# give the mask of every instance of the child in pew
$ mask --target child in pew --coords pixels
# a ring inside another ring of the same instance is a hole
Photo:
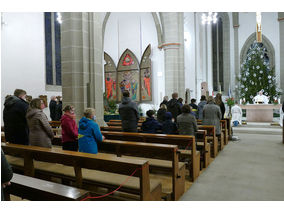
[[[177,132],[177,127],[176,122],[175,124],[172,120],[172,116],[171,112],[166,112],[164,118],[165,116],[165,120],[162,124],[162,133],[165,134],[176,134]]]
[[[78,136],[79,152],[91,153],[96,154],[98,153],[98,148],[97,143],[101,142],[104,140],[104,136],[102,136],[100,129],[97,123],[95,122],[96,118],[95,113],[95,109],[91,108],[87,108],[84,112],[84,117],[80,119],[79,124]]]
[[[142,123],[142,129],[143,133],[156,133],[157,130],[160,130],[162,126],[161,125],[157,120],[155,120],[154,116],[155,112],[152,110],[148,110],[146,113],[148,117],[145,119],[147,120]]]
[[[62,148],[63,150],[78,151],[78,143],[77,139],[78,135],[78,128],[75,119],[75,110],[73,106],[69,105],[68,105],[62,110],[64,111],[64,115],[61,118],[62,138]]]

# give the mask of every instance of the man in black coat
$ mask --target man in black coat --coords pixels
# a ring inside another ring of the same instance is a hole
[[[129,91],[125,90],[123,93],[122,103],[120,104],[119,105],[119,112],[122,122],[122,128],[124,132],[137,132],[137,123],[139,119],[139,114],[137,104],[131,100],[129,96],[130,96]]]
[[[181,110],[180,103],[179,105],[177,98],[178,100],[178,93],[174,93],[172,94],[172,98],[167,104],[167,108],[168,112],[171,112],[173,117],[176,123],[177,117],[177,116],[181,114]]]
[[[62,100],[60,96],[57,97],[58,102],[55,109],[55,119],[56,121],[60,121],[60,120],[62,116]]]
[[[12,169],[10,165],[7,161],[5,156],[1,148],[1,201],[4,201],[4,197],[3,188],[10,185],[10,182],[9,182],[12,178],[13,177],[13,173]]]
[[[57,97],[53,96],[52,95],[51,100],[49,104],[50,116],[50,117],[52,121],[55,121],[56,117],[56,104],[57,106],[56,98]]]
[[[25,101],[26,95],[26,91],[25,91],[21,89],[16,89],[13,96],[8,97],[5,101],[4,106],[3,116],[4,124],[5,140],[11,143],[28,145],[29,143],[29,132],[26,117],[26,113],[29,106],[29,104]]]
[[[168,101],[168,96],[164,96],[163,100],[160,104],[160,108],[162,104],[163,104],[167,105]]]

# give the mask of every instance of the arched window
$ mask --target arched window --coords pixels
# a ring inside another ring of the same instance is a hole
[[[216,24],[212,24],[212,50],[213,76],[213,90],[215,91],[219,91],[219,84],[221,87],[221,91],[224,91],[224,59],[223,54],[224,56],[223,45],[223,22],[221,17],[218,17],[218,20]]]
[[[61,30],[59,13],[51,12],[45,12],[44,14],[45,32],[45,52],[46,80],[46,85],[53,90],[51,86],[61,86],[61,37],[60,33]]]

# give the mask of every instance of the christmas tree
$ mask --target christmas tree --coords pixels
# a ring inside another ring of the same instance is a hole
[[[270,67],[269,59],[267,55],[266,50],[262,43],[258,43],[255,41],[251,46],[247,53],[247,57],[241,65],[241,74],[237,77],[238,83],[236,87],[239,94],[239,99],[240,97],[243,101],[244,97],[246,102],[253,103],[253,98],[258,94],[256,93],[262,90],[264,95],[268,96],[271,104],[278,99],[281,94],[281,90],[277,88],[276,83],[275,71],[274,67]]]

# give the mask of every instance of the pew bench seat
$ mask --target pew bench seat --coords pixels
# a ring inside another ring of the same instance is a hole
[[[88,169],[82,168],[83,183],[110,188],[112,189],[116,188],[122,184],[128,177],[127,175],[116,174],[107,172]],[[65,179],[68,181],[75,181],[75,173],[73,167],[60,164],[44,162],[34,160],[34,165],[36,172],[50,176]],[[139,191],[139,185],[140,185],[138,177],[132,177],[120,188],[127,192],[135,193]],[[20,158],[12,156],[6,155],[6,157],[9,163],[19,169],[24,169],[24,162],[23,158]],[[161,182],[158,180],[154,180],[150,179],[150,191],[155,194],[155,192],[160,193],[161,189]]]
[[[51,182],[27,176],[14,173],[11,181],[11,185],[5,188],[4,192],[6,200],[10,200],[10,195],[14,195],[23,198],[21,199],[26,199],[34,201],[75,201],[75,200],[79,201],[85,198],[89,195],[88,191],[81,189]]]

